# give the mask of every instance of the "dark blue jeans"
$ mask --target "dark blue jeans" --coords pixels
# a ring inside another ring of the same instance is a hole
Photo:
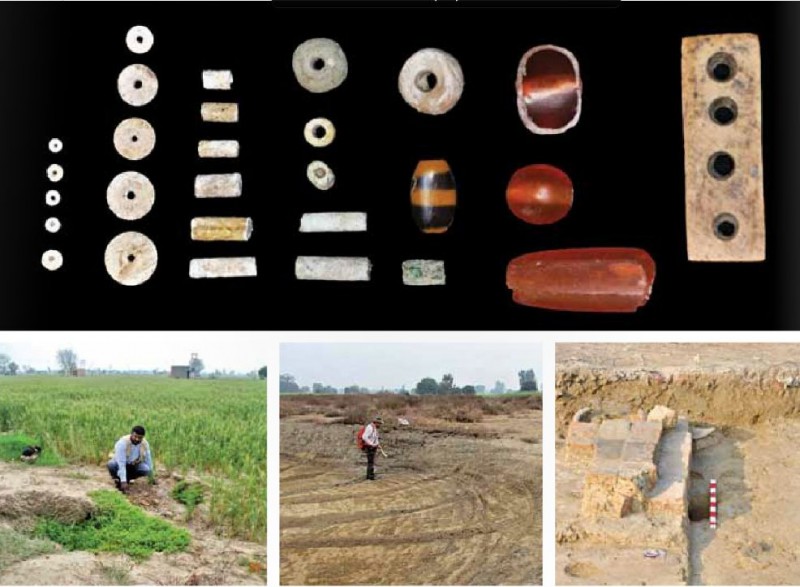
[[[137,465],[126,465],[127,480],[130,481],[137,478],[147,476],[150,474],[150,470],[146,463],[141,463]],[[113,460],[108,462],[107,467],[112,478],[116,480],[119,479],[118,471],[120,467],[116,461]]]

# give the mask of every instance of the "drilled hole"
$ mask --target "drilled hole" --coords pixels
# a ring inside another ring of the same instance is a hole
[[[131,141],[135,143],[138,142],[138,137],[137,135],[133,135],[131,138]]]
[[[734,173],[735,167],[735,162],[732,156],[725,152],[716,152],[709,158],[708,169],[710,174],[717,179],[723,180],[729,178]]]
[[[136,39],[137,43],[141,43],[140,44],[144,42],[144,38],[141,36],[137,36]]]
[[[708,72],[711,78],[719,82],[727,82],[735,76],[737,68],[735,58],[729,53],[720,52],[713,55],[708,62]]]
[[[136,80],[133,85],[135,89],[141,89],[143,85],[143,82],[140,80]]]
[[[317,71],[318,71],[322,70],[325,66],[325,60],[321,58],[316,58],[312,60],[312,68]]]
[[[734,216],[728,213],[724,213],[717,216],[714,220],[713,227],[715,235],[721,240],[730,240],[734,238],[738,231],[738,222]]]
[[[433,72],[425,70],[419,73],[415,79],[415,86],[421,91],[426,93],[431,91],[438,85],[438,78]]]
[[[315,138],[320,139],[324,138],[326,134],[326,129],[322,126],[316,126],[313,131],[313,134]]]
[[[127,199],[129,200],[133,200],[135,197],[135,193],[132,191],[128,191],[126,195]]]
[[[731,124],[736,120],[738,113],[738,109],[735,101],[727,97],[723,97],[717,99],[712,102],[709,108],[709,115],[713,121],[720,125],[726,125]]]
[[[314,170],[314,175],[318,178],[324,178],[326,174],[326,172],[324,168],[318,168]]]
[[[136,258],[135,255],[131,254],[130,253],[127,257],[128,262],[133,262],[135,259]]]

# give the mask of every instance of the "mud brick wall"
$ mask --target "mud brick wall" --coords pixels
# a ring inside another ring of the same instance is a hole
[[[604,420],[598,427],[595,445],[594,461],[585,478],[582,506],[582,515],[589,517],[608,517],[621,518],[633,512],[645,511],[648,493],[655,487],[658,479],[655,458],[662,427],[661,422],[632,422],[620,419]]]

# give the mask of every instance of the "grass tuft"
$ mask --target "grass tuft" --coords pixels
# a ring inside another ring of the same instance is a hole
[[[204,490],[201,484],[189,482],[184,480],[177,483],[172,490],[172,497],[177,501],[185,505],[187,509],[186,515],[187,519],[191,519],[193,513],[197,505],[203,502],[204,498]]]
[[[13,563],[31,558],[55,552],[56,548],[56,544],[46,540],[32,539],[12,529],[8,528],[0,527],[0,572]]]

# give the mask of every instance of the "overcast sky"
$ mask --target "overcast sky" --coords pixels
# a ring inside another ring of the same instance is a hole
[[[421,344],[399,343],[307,343],[289,343],[281,345],[280,372],[294,375],[299,386],[310,386],[316,381],[339,389],[355,384],[372,389],[405,387],[411,391],[423,377],[434,377],[438,382],[445,373],[453,373],[455,386],[484,385],[490,390],[498,379],[510,389],[519,389],[518,370],[533,368],[541,383],[541,350],[539,345],[525,344],[425,343]]]
[[[225,370],[246,373],[257,369],[266,364],[263,337],[249,333],[183,333],[167,332],[145,333],[128,332],[118,333],[79,332],[51,333],[0,333],[0,352],[7,354],[19,365],[29,365],[37,369],[58,368],[56,354],[59,349],[70,348],[76,352],[79,360],[86,360],[86,367],[90,369],[140,370],[167,369],[174,364],[188,364],[192,352],[197,352],[204,363],[206,371]]]

